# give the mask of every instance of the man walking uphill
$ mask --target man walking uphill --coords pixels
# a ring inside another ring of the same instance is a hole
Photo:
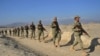
[[[9,29],[9,30],[9,34],[11,37],[12,33],[11,29]]]
[[[21,29],[21,37],[24,37],[24,27],[22,25],[20,29]]]
[[[29,32],[28,33],[29,28],[27,24],[25,27],[26,34],[26,38],[28,38]]]
[[[18,26],[17,31],[17,35],[19,38],[20,34],[20,28]]]
[[[34,38],[35,40],[35,24],[34,26],[33,21],[31,25],[30,24],[31,34],[31,39]],[[34,36],[33,37],[33,35],[34,35]]]
[[[57,17],[54,17],[54,19],[51,25],[53,38],[53,42],[55,47],[60,47],[59,43],[61,39],[61,29],[60,31],[59,25],[57,21]],[[56,42],[57,39],[57,44]]]
[[[38,26],[37,25],[38,31],[38,39],[40,43],[41,41],[41,39],[40,38],[42,34],[42,38],[44,41],[44,29],[46,32],[46,30],[43,26],[41,21],[40,19]]]
[[[84,55],[88,55],[87,54],[84,50],[83,48],[83,44],[81,39],[81,35],[84,33],[90,37],[87,32],[83,29],[81,24],[79,20],[81,18],[78,16],[77,15],[74,19],[75,21],[72,29],[74,32],[75,41],[74,42],[72,46],[71,45],[71,50],[75,50],[74,47],[79,43],[80,46],[82,51],[83,51]]]
[[[5,31],[5,35],[7,35],[7,28]]]

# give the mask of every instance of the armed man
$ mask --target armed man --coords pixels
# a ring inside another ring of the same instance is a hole
[[[28,25],[25,26],[26,38],[28,38],[29,32],[28,33],[29,29]]]
[[[5,31],[5,35],[7,35],[7,28]]]
[[[40,43],[41,41],[41,39],[40,38],[42,34],[42,38],[44,42],[44,31],[46,31],[46,30],[43,26],[42,21],[40,19],[38,26],[37,25],[38,33],[38,39]]]
[[[1,35],[4,35],[4,31],[2,29],[1,31]]]
[[[4,35],[4,31],[2,29],[1,33],[2,31],[2,35]]]
[[[59,43],[61,39],[61,28],[60,30],[59,25],[57,21],[57,17],[54,17],[54,19],[51,25],[52,30],[53,42],[54,46],[56,47],[60,47]],[[56,42],[57,39],[57,44]]]
[[[11,29],[9,29],[9,30],[9,34],[11,37],[12,33]]]
[[[21,29],[21,37],[24,37],[24,27],[22,25],[20,29]]]
[[[78,16],[77,15],[74,19],[75,21],[72,29],[74,32],[75,41],[74,42],[72,46],[71,45],[71,50],[75,51],[74,47],[79,43],[80,46],[82,51],[83,51],[84,55],[88,55],[87,54],[84,50],[83,45],[81,38],[81,35],[84,33],[88,36],[90,37],[88,33],[83,29],[81,24],[80,21],[80,17]]]
[[[1,32],[0,30],[0,34],[1,36]]]
[[[13,28],[13,36],[15,36],[15,28]]]
[[[16,35],[17,37],[17,32],[18,32],[16,27],[14,30],[15,37]]]
[[[17,31],[17,35],[19,38],[20,34],[20,28],[18,26]]]
[[[31,26],[30,24],[31,34],[31,40],[32,38],[35,39],[35,28],[36,30],[34,23],[32,22]],[[34,35],[34,36],[33,37],[33,35]]]
[[[12,29],[12,31],[13,37],[15,34],[14,33],[14,29]]]

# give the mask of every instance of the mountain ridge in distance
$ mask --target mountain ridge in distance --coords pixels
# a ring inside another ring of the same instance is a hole
[[[2,26],[0,26],[0,28],[3,27],[1,28],[6,27],[15,27],[24,26],[28,24],[29,25],[28,23],[24,22],[18,22],[10,24],[9,24]],[[73,24],[74,20],[72,19],[62,19],[64,20],[60,19],[58,20],[59,24],[64,25],[69,24]],[[88,19],[85,20],[81,19],[80,21],[85,24],[90,23],[100,23],[100,20],[86,20]],[[42,25],[50,25],[51,23],[51,21],[45,21],[45,19],[42,23],[44,24]],[[36,22],[35,25],[37,25]],[[30,23],[31,25],[31,22]]]

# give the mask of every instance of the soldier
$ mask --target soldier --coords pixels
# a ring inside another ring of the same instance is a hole
[[[13,31],[13,36],[17,36],[17,28],[14,28]]]
[[[4,31],[2,29],[1,33],[2,31],[2,35],[4,35]]]
[[[2,31],[0,29],[0,35],[2,35]]]
[[[59,27],[59,25],[57,21],[57,17],[54,17],[54,19],[51,25],[53,38],[53,43],[55,47],[60,47],[59,43],[61,39],[61,31]],[[56,43],[56,38],[57,39],[58,39],[56,44],[55,41]]]
[[[24,28],[25,27],[21,26],[21,37],[24,37]]]
[[[15,28],[13,28],[13,36],[15,36]]]
[[[42,38],[44,41],[44,31],[46,31],[46,30],[43,26],[41,21],[40,19],[38,26],[37,25],[38,31],[38,38],[39,42],[41,42],[41,38],[40,40],[41,34],[43,38]]]
[[[15,36],[15,29],[13,29],[13,36]]]
[[[28,33],[29,28],[27,24],[25,27],[26,35],[27,39],[28,37],[29,31]]]
[[[9,33],[11,37],[11,29],[9,29]]]
[[[35,40],[35,24],[34,26],[33,21],[31,25],[30,24],[31,34],[31,39],[34,38]],[[33,37],[33,35],[34,35],[34,36]]]
[[[7,35],[7,30],[5,30],[5,35]]]
[[[74,25],[72,29],[74,32],[75,41],[74,42],[72,46],[71,45],[71,50],[75,50],[74,47],[79,43],[82,51],[84,52],[82,53],[88,54],[84,51],[83,44],[81,39],[81,35],[84,33],[90,37],[87,32],[83,29],[81,24],[79,20],[80,18],[81,17],[77,16],[73,19],[75,20]]]
[[[15,28],[14,31],[14,35],[17,36],[17,28]]]
[[[1,36],[1,32],[0,30],[0,34]]]
[[[17,35],[19,38],[20,34],[20,28],[18,26],[17,31]]]

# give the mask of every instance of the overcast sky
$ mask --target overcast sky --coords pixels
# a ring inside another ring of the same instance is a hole
[[[74,16],[78,15],[83,19],[92,19],[99,20],[100,18],[100,0],[0,0],[0,25],[11,24],[9,23],[20,22],[30,22],[34,21],[36,22],[41,19],[41,20],[45,21],[45,20],[47,21],[52,20],[54,16],[56,16],[60,19],[73,19]]]

